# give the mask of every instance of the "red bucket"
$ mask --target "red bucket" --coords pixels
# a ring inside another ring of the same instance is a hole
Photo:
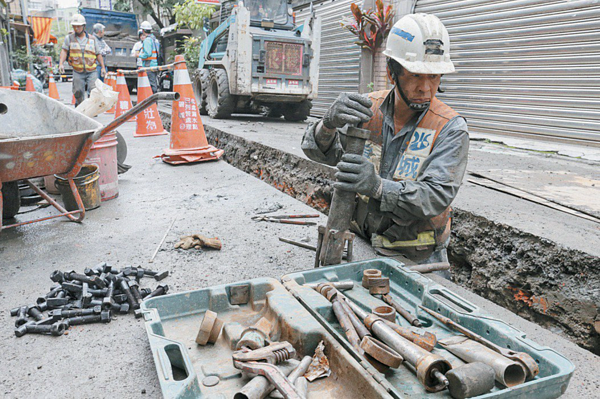
[[[115,131],[105,135],[93,144],[85,162],[91,164],[98,166],[100,174],[100,181],[99,183],[102,201],[106,201],[118,197],[118,191],[117,142]]]

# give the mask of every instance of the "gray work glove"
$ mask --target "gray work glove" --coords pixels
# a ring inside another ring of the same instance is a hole
[[[337,181],[334,185],[334,188],[342,190],[356,192],[377,199],[381,197],[382,178],[376,172],[373,163],[363,156],[354,154],[344,154],[337,166],[339,171],[335,174]]]
[[[327,111],[323,118],[323,123],[325,127],[329,129],[340,128],[348,124],[356,126],[360,123],[369,121],[373,116],[373,112],[371,111],[372,101],[365,96],[355,93],[341,93]]]

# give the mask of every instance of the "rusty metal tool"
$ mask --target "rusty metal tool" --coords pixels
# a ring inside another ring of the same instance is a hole
[[[421,305],[418,307],[432,316],[447,326],[448,326],[461,333],[471,339],[482,344],[507,358],[518,362],[525,369],[527,376],[527,380],[530,380],[539,374],[539,367],[536,361],[528,354],[524,352],[519,352],[504,348],[496,344],[477,334],[455,322],[449,318],[442,315]]]
[[[272,398],[274,394],[279,394],[280,399],[284,397],[275,390],[275,386],[264,376],[258,375],[253,378],[232,396],[236,399],[263,399],[270,394]],[[289,377],[289,374],[295,369],[296,369],[300,362],[294,359],[291,359],[278,365],[283,374]]]
[[[370,329],[375,336],[401,355],[416,371],[418,380],[425,388],[428,392],[437,392],[445,389],[448,385],[448,379],[443,375],[452,368],[451,364],[444,358],[436,354],[427,352],[426,350],[401,336],[382,319],[372,314],[367,313],[351,301],[347,301],[348,304],[360,319],[364,320],[365,325]]]
[[[449,338],[444,339],[439,342],[442,347],[461,359],[468,363],[479,362],[485,363],[494,369],[496,381],[507,387],[513,387],[524,383],[526,378],[526,373],[521,364],[513,360],[508,359],[497,352],[479,343],[464,336],[454,336]]]
[[[384,320],[388,326],[389,326],[401,336],[406,339],[426,350],[431,353],[437,343],[437,339],[436,335],[429,332],[428,331],[418,330],[414,328],[410,328],[399,326],[398,324]]]
[[[288,224],[301,225],[311,226],[318,224],[315,222],[300,220],[295,220],[293,219],[313,218],[317,218],[321,216],[318,214],[307,214],[303,215],[297,214],[299,215],[257,215],[250,218],[255,221],[264,221],[268,222]]]
[[[413,315],[396,301],[393,298],[390,294],[382,295],[382,300],[392,307],[405,319],[412,325],[416,327],[421,327],[422,325],[418,318]]]
[[[403,358],[398,353],[388,346],[384,344],[378,340],[370,336],[365,336],[362,340],[360,344],[365,353],[366,353],[381,363],[389,367],[394,368],[398,368],[401,364],[403,362]]]
[[[416,265],[412,266],[407,267],[411,271],[416,271],[424,274],[436,271],[442,271],[451,269],[451,265],[447,262],[437,262],[439,263],[421,264]]]
[[[276,365],[295,356],[296,352],[292,345],[288,342],[281,342],[273,343],[269,346],[253,350],[244,349],[233,353],[233,364],[235,368],[266,377],[286,399],[302,399],[288,379]]]
[[[338,189],[334,189],[334,191],[326,226],[319,230],[319,237],[315,262],[315,267],[333,265],[341,263],[344,249],[348,242],[348,257],[351,261],[352,247],[352,243],[355,235],[350,232],[351,219],[354,212],[356,193]],[[365,143],[370,136],[371,131],[354,127],[349,127],[346,136],[346,140],[345,153],[352,154],[363,155]]]
[[[279,241],[283,242],[297,246],[302,248],[314,251],[318,250],[317,249],[317,247],[312,245],[293,240],[287,238],[281,237],[279,237]],[[347,251],[344,251],[344,253],[342,257],[343,260],[348,260],[348,256]]]
[[[304,378],[303,376],[306,372],[312,361],[312,356],[305,356],[298,365],[292,372],[287,375],[287,377],[291,384],[294,384],[297,390],[300,391],[297,380]],[[284,398],[279,391],[276,391],[271,393],[270,398]],[[306,397],[306,394],[303,395],[302,392],[299,392],[300,396]]]
[[[354,285],[354,282],[350,280],[346,281],[336,281],[332,282],[314,283],[307,283],[303,284],[303,286],[315,289],[315,290],[319,291],[318,289],[320,285],[330,285],[337,289],[338,290],[349,290],[353,289]]]
[[[445,375],[449,382],[448,388],[451,396],[455,399],[464,399],[482,395],[490,391],[494,387],[495,375],[493,368],[485,363],[477,362],[462,365],[451,370]]]

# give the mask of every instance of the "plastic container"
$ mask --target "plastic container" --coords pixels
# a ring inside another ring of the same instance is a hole
[[[115,131],[107,134],[94,143],[91,148],[85,161],[88,164],[96,165],[99,169],[100,178],[99,182],[101,201],[105,201],[116,198],[119,192],[118,187],[118,170],[117,147],[117,137]]]
[[[313,289],[301,285],[305,283],[352,280],[355,288],[344,292],[347,297],[366,310],[385,304],[361,286],[362,272],[366,269],[378,269],[390,279],[391,293],[404,307],[418,316],[427,331],[434,333],[440,339],[457,335],[425,313],[416,311],[416,306],[422,304],[447,316],[475,332],[500,345],[528,353],[539,363],[540,373],[535,379],[509,389],[498,385],[481,398],[556,398],[565,392],[574,369],[572,363],[552,349],[540,346],[525,338],[525,334],[501,321],[480,312],[478,307],[416,272],[403,268],[401,263],[387,259],[381,259],[313,269],[284,276],[281,283],[272,279],[257,279],[153,298],[143,302],[141,306],[146,322],[146,328],[164,398],[189,398],[230,397],[248,381],[231,364],[232,347],[240,330],[255,323],[264,316],[273,324],[271,340],[288,340],[301,355],[311,355],[319,341],[325,341],[325,353],[329,359],[332,375],[309,384],[309,398],[397,398],[450,397],[448,390],[428,394],[418,381],[414,372],[404,365],[381,374],[359,356],[349,344],[333,313],[331,303]],[[203,314],[208,309],[215,311],[225,322],[224,329],[215,345],[199,346],[194,342]],[[249,292],[248,304],[232,305],[232,287],[246,285]],[[455,364],[462,363],[438,344],[433,351]],[[204,377],[214,375],[220,378],[219,385],[208,387],[202,384]],[[398,323],[408,327],[408,323],[398,315]]]
[[[79,173],[73,180],[81,197],[84,207],[86,211],[98,208],[101,204],[99,182],[99,173],[97,165],[83,165]],[[66,210],[69,211],[74,211],[79,209],[69,185],[68,180],[55,174],[56,180],[55,184],[60,193]]]

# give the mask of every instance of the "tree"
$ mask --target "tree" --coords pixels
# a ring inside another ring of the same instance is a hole
[[[173,13],[175,5],[182,3],[182,0],[136,0],[143,8],[143,12],[151,16],[160,29],[165,28],[160,17],[163,13],[168,19],[170,24],[175,23],[175,18]]]

